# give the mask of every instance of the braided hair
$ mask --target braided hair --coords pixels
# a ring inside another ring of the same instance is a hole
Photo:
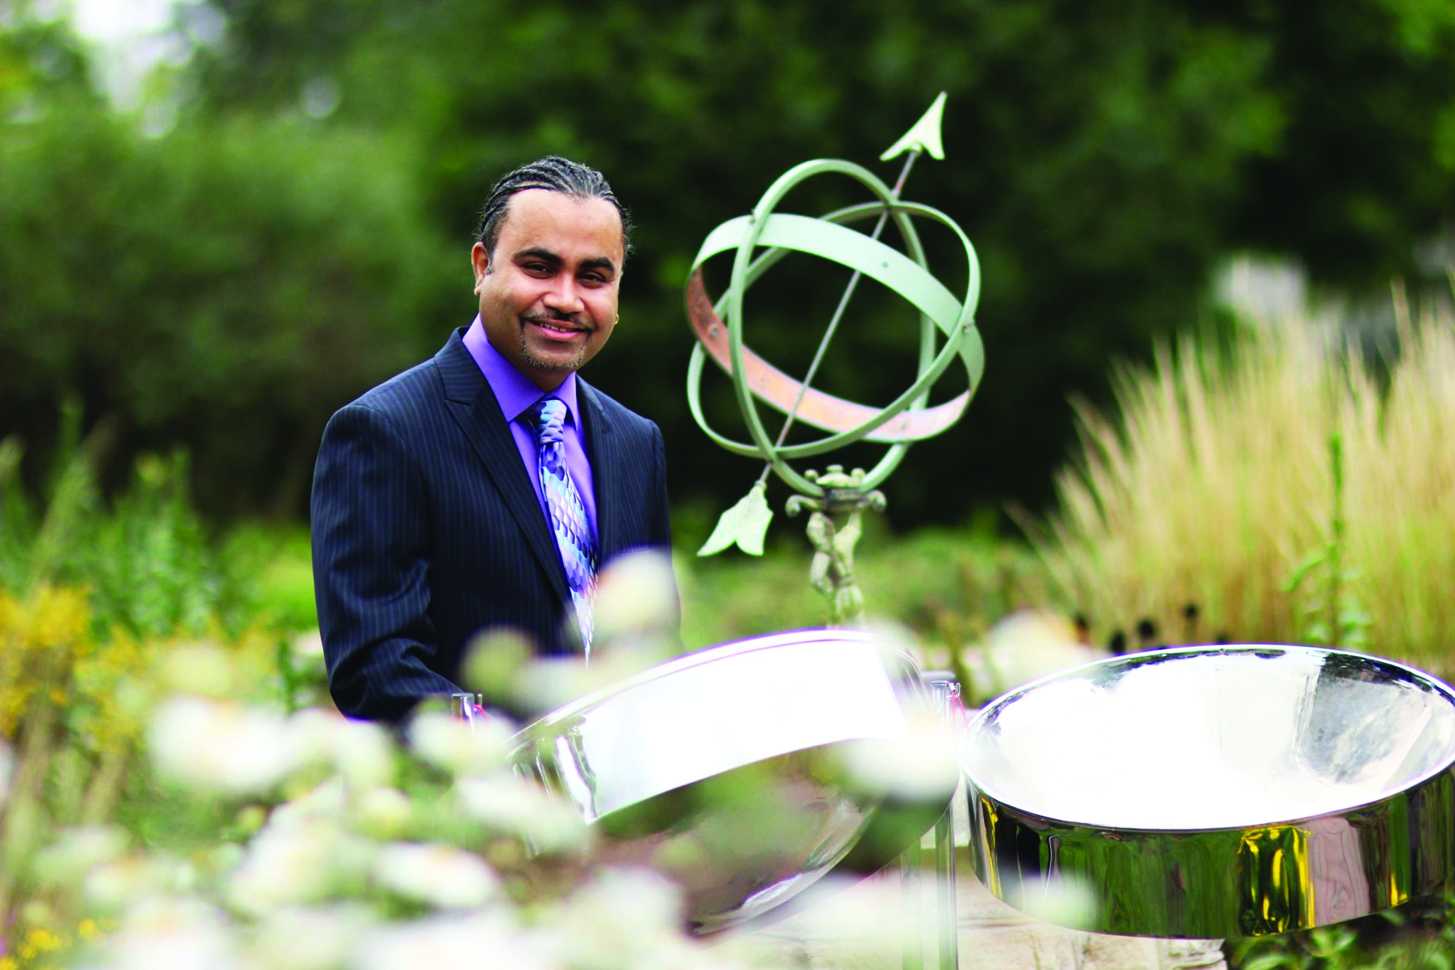
[[[550,155],[521,166],[503,176],[493,187],[481,211],[475,238],[491,254],[507,215],[509,198],[519,192],[531,189],[541,189],[559,192],[578,199],[602,198],[615,206],[621,220],[624,254],[631,252],[630,237],[632,225],[628,211],[618,199],[602,173],[590,167],[560,156]]]

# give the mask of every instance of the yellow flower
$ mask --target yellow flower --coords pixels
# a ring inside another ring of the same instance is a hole
[[[91,940],[95,938],[99,935],[100,929],[95,920],[90,918],[84,918],[78,923],[77,930],[78,936],[84,940]]]
[[[36,595],[31,617],[31,636],[34,642],[41,646],[71,645],[81,640],[87,632],[91,619],[88,600],[88,591],[82,588],[42,586]]]
[[[26,936],[25,945],[33,947],[35,953],[42,953],[49,952],[59,949],[63,944],[62,939],[55,933],[43,927],[37,927],[30,930]]]
[[[19,965],[17,960],[13,956],[0,956],[0,970],[19,970]]]

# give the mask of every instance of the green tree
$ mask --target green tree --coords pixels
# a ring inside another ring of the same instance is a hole
[[[605,170],[638,217],[637,249],[623,282],[624,323],[590,373],[599,384],[660,420],[671,443],[676,497],[731,501],[754,471],[711,446],[688,419],[681,382],[691,342],[680,305],[683,276],[699,241],[713,225],[747,210],[778,172],[815,155],[871,161],[944,88],[948,161],[917,167],[907,195],[953,214],[978,245],[986,277],[980,315],[989,364],[979,398],[956,430],[920,447],[888,487],[892,521],[958,520],[978,501],[1041,501],[1070,436],[1069,394],[1103,398],[1108,360],[1145,355],[1155,335],[1206,320],[1208,276],[1228,250],[1251,247],[1305,258],[1321,278],[1365,286],[1417,268],[1415,247],[1449,221],[1455,196],[1455,9],[1427,0],[1357,0],[1308,12],[1257,0],[1222,5],[1145,0],[1112,8],[1049,0],[1013,4],[922,2],[612,4],[588,13],[563,4],[509,5],[497,0],[442,0],[405,6],[374,0],[215,0],[179,12],[223,16],[221,41],[199,46],[185,75],[177,144],[212,142],[212,131],[288,130],[295,155],[270,169],[279,208],[309,200],[301,250],[329,249],[332,226],[382,218],[434,239],[438,256],[371,232],[379,258],[415,275],[416,286],[373,274],[369,314],[350,318],[378,353],[378,373],[413,362],[473,312],[463,261],[478,206],[495,176],[546,151],[578,156]],[[902,307],[863,287],[822,376],[826,388],[863,401],[888,401],[912,372],[911,321]],[[787,369],[802,371],[847,274],[788,259],[749,296],[749,343]],[[298,410],[269,452],[306,464],[318,427]],[[322,353],[311,362],[334,406],[363,389],[365,368],[340,373]],[[832,180],[796,191],[789,204],[809,213],[863,197]],[[264,309],[281,335],[307,313],[305,291],[282,289]],[[344,184],[320,195],[296,185],[318,169],[315,156],[349,158]],[[319,279],[306,295],[348,302],[335,285]]]
[[[123,472],[136,451],[183,445],[192,450],[198,496],[215,511],[301,508],[321,423],[338,403],[423,350],[414,321],[437,295],[448,260],[436,234],[423,222],[406,154],[376,136],[308,131],[293,123],[235,118],[180,128],[161,138],[142,137],[127,121],[94,109],[55,107],[42,118],[4,125],[0,135],[0,285],[0,360],[5,361],[3,424],[41,452],[58,417],[57,397],[69,391],[78,395],[90,423],[109,419],[118,450],[110,467]]]

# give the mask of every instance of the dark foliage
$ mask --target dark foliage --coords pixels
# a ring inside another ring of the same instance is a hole
[[[458,0],[399,5],[376,0],[211,0],[228,25],[220,43],[200,49],[183,76],[181,117],[174,134],[149,142],[103,121],[7,124],[0,150],[6,183],[0,292],[27,291],[0,326],[0,354],[23,353],[22,377],[0,391],[5,413],[47,414],[57,387],[79,387],[94,419],[115,411],[130,435],[168,434],[214,450],[196,461],[200,498],[212,509],[296,503],[324,414],[386,372],[414,362],[474,312],[465,255],[484,194],[502,172],[541,154],[561,153],[600,168],[637,219],[636,252],[624,282],[622,325],[590,376],[665,426],[676,497],[725,504],[744,492],[757,469],[712,447],[689,420],[681,382],[692,343],[681,310],[681,283],[698,243],[715,224],[748,210],[777,174],[810,156],[846,157],[893,178],[874,158],[945,88],[947,161],[917,166],[906,195],[952,214],[977,244],[985,274],[980,314],[989,363],[981,394],[960,426],[915,451],[887,488],[895,524],[963,520],[976,503],[1041,502],[1069,437],[1068,394],[1102,395],[1108,360],[1145,354],[1155,334],[1216,320],[1206,299],[1208,277],[1227,251],[1250,247],[1302,257],[1319,277],[1363,287],[1418,269],[1417,252],[1451,217],[1455,187],[1455,9],[1439,2],[1360,0],[1310,11],[1266,3],[1088,5],[1065,2],[614,4],[595,9]],[[863,286],[822,375],[830,391],[881,404],[910,383],[913,319],[896,301]],[[787,370],[804,370],[848,272],[788,259],[749,295],[749,343]],[[851,185],[830,180],[795,192],[787,206],[809,214],[863,198]],[[963,271],[931,235],[943,282],[963,287]],[[264,456],[279,487],[235,470]],[[713,409],[736,428],[723,381],[715,380]]]

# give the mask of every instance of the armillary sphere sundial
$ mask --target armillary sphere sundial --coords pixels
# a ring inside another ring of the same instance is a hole
[[[833,623],[856,622],[862,613],[862,596],[853,578],[853,554],[863,509],[883,509],[885,499],[877,489],[901,463],[910,445],[945,431],[962,416],[980,381],[984,367],[983,346],[973,318],[979,299],[980,271],[974,247],[962,229],[942,211],[901,198],[904,183],[920,154],[944,159],[940,127],[946,95],[942,92],[918,122],[880,157],[883,162],[906,156],[893,188],[863,166],[842,159],[816,159],[792,167],[772,183],[749,215],[734,218],[711,230],[699,249],[686,287],[687,314],[698,340],[688,369],[687,396],[694,419],[711,440],[730,452],[764,461],[763,470],[745,497],[724,513],[698,555],[712,555],[734,546],[759,556],[772,515],[766,495],[770,470],[796,493],[785,504],[789,514],[810,510],[806,532],[815,551],[811,580],[829,599]],[[811,386],[860,278],[867,276],[894,292],[919,312],[918,361],[915,381],[888,405],[878,408],[840,398]],[[768,270],[792,252],[830,260],[854,271],[824,332],[806,375],[799,381],[748,349],[745,339],[745,293]],[[874,199],[814,217],[775,210],[787,194],[806,180],[825,174],[845,175],[863,185]],[[737,440],[715,431],[704,415],[700,391],[704,364],[709,356],[730,378],[749,439]],[[914,222],[919,219],[945,227],[963,247],[968,271],[964,293],[954,294],[932,274]],[[873,468],[847,471],[840,465],[800,472],[790,462],[821,456],[861,441],[888,446]],[[730,285],[716,301],[708,294],[701,269],[710,258],[733,253]],[[930,407],[930,389],[958,361],[965,371],[966,388],[951,400]],[[787,416],[776,436],[770,435],[759,409],[760,402]],[[826,433],[803,443],[785,443],[795,421]],[[895,224],[904,252],[878,240],[890,220]],[[850,226],[878,217],[867,235]]]

